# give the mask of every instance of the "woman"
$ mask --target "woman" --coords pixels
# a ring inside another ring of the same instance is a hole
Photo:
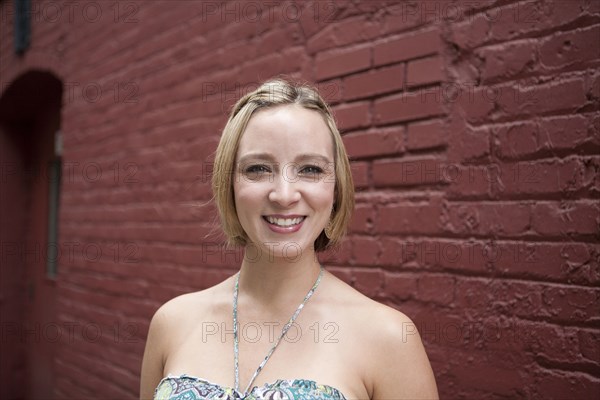
[[[437,398],[437,389],[431,368],[420,339],[410,319],[394,309],[371,300],[325,270],[319,263],[317,253],[337,244],[344,234],[353,210],[354,194],[349,161],[330,109],[313,88],[273,79],[237,101],[225,128],[216,153],[213,176],[213,189],[224,232],[231,243],[246,246],[240,272],[211,288],[172,299],[158,310],[151,321],[141,372],[141,398],[175,399],[291,399],[295,400]]]

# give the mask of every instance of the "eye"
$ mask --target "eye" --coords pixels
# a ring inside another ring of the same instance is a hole
[[[304,167],[299,171],[299,172],[303,174],[315,175],[323,173],[323,169],[321,167],[313,165],[309,165]]]
[[[269,170],[267,166],[263,165],[252,165],[248,167],[247,167],[244,172],[247,173],[265,173],[269,172]]]
[[[269,168],[265,165],[250,165],[244,169],[244,173],[249,179],[253,180],[257,180],[269,173],[271,172]]]

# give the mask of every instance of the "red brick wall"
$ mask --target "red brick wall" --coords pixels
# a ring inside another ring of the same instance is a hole
[[[216,250],[217,236],[212,235],[213,208],[189,206],[210,199],[209,162],[230,105],[264,79],[283,72],[316,83],[332,103],[353,162],[357,193],[357,207],[349,238],[341,250],[324,258],[332,270],[369,296],[400,309],[414,319],[425,342],[442,398],[591,398],[600,392],[599,265],[600,72],[600,2],[595,0],[354,2],[234,3],[222,7],[215,2],[34,2],[31,49],[20,59],[12,53],[12,2],[2,1],[0,76],[3,89],[27,69],[48,69],[62,79],[65,88],[62,122],[65,161],[60,221],[60,240],[65,249],[60,261],[57,323],[65,329],[56,365],[55,396],[61,398],[132,398],[138,395],[140,365],[149,319],[158,306],[175,295],[213,285],[234,272],[240,255]],[[67,326],[75,325],[74,335],[67,335]]]
[[[4,384],[8,378],[7,371],[11,371],[10,377],[15,385],[2,385],[0,392],[0,398],[13,398],[12,395],[19,392],[14,386],[25,384],[26,366],[24,344],[9,345],[6,334],[11,326],[16,327],[22,318],[25,302],[25,271],[23,267],[22,259],[18,254],[18,243],[24,243],[26,239],[26,233],[27,218],[24,207],[19,206],[29,203],[30,199],[27,195],[26,185],[19,179],[11,179],[12,174],[23,169],[24,160],[16,156],[18,146],[4,130],[0,127],[0,159],[2,163],[2,176],[0,196],[0,320],[3,335],[1,337],[0,378]]]

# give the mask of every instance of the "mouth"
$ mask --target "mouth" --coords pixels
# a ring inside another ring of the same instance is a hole
[[[269,224],[277,227],[284,228],[289,228],[297,226],[301,224],[307,216],[297,216],[263,216],[263,219]]]

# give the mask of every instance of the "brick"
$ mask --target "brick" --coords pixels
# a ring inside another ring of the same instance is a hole
[[[582,330],[578,332],[579,346],[579,350],[583,357],[592,361],[596,363],[600,363],[600,349],[597,345],[600,340],[600,332],[591,330]]]
[[[373,70],[363,73],[352,75],[344,79],[344,97],[348,100],[374,96],[375,95],[399,91],[404,87],[404,64]]]
[[[441,183],[444,178],[444,164],[434,159],[416,159],[414,160],[389,160],[375,161],[373,164],[373,181],[376,187],[395,186],[407,186],[424,185]]]
[[[589,84],[589,88],[587,92],[587,96],[592,98],[595,99],[599,99],[600,97],[600,74],[597,74],[593,80],[591,84]]]
[[[338,21],[331,19],[324,29],[309,38],[306,44],[307,50],[310,54],[338,47],[346,46],[371,40],[379,35],[379,25],[376,21],[368,19],[365,15]],[[319,18],[329,18],[332,12],[330,7],[327,12],[322,14]]]
[[[534,153],[539,150],[540,135],[539,130],[539,126],[534,122],[527,121],[500,127],[494,130],[495,135],[497,139],[496,143],[498,150],[498,155],[504,159],[517,159]]]
[[[378,257],[380,252],[380,248],[379,241],[375,238],[369,237],[356,236],[352,238],[352,246],[353,250],[352,254],[352,258],[356,265],[361,266],[370,266],[374,264]]]
[[[475,123],[479,123],[486,120],[495,107],[495,100],[499,97],[499,93],[504,96],[507,91],[470,84],[458,84],[456,94],[447,94],[447,99],[451,103],[455,103],[455,107],[463,114],[468,122]]]
[[[497,192],[505,196],[516,195],[529,195],[566,193],[579,190],[583,184],[583,165],[576,159],[567,159],[558,161],[525,161],[513,163],[506,163],[499,165],[498,174],[492,181]]]
[[[582,187],[586,189],[590,194],[595,194],[600,193],[600,177],[597,173],[600,167],[600,157],[591,157],[589,158],[584,158],[582,159],[584,171],[583,172],[583,180]]]
[[[579,201],[547,202],[537,202],[532,209],[532,224],[531,228],[540,235],[565,237],[567,235],[598,235],[600,219],[600,209],[598,205],[591,202]]]
[[[354,287],[359,291],[369,297],[374,297],[378,295],[380,291],[383,284],[383,273],[378,270],[354,270],[353,273],[354,283]]]
[[[348,153],[351,158],[360,158],[381,156],[398,154],[404,152],[404,129],[400,127],[386,129],[362,132],[355,132],[343,136],[344,144]]]
[[[578,349],[578,340],[575,328],[562,327],[545,323],[515,320],[508,321],[497,318],[497,340],[489,340],[488,348],[501,350],[505,349],[524,355],[526,359],[533,361],[542,358],[546,361],[576,364],[583,360],[580,355]]]
[[[446,146],[447,144],[447,137],[443,122],[439,120],[435,120],[418,123],[413,123],[408,125],[407,134],[407,150],[420,150]]]
[[[371,64],[371,50],[368,46],[361,48],[351,49],[325,54],[319,53],[316,58],[315,65],[315,73],[317,80],[323,80],[341,76],[369,68]]]
[[[598,60],[600,52],[600,44],[598,40],[600,36],[600,26],[596,26],[583,29],[578,29],[574,31],[564,32],[559,33],[543,41],[540,47],[540,62],[547,67],[556,68],[576,63],[580,63]]]
[[[477,318],[479,313],[486,313],[491,304],[493,304],[493,299],[490,291],[491,283],[483,279],[474,277],[465,277],[456,280],[455,287],[455,305],[469,311],[475,310],[475,315],[471,315],[471,318]]]
[[[115,386],[112,384],[106,385],[107,381],[102,379],[101,370],[104,366],[97,363],[89,363],[88,359],[83,357],[80,353],[76,353],[70,350],[70,346],[64,346],[62,349],[64,353],[61,358],[60,368],[64,375],[72,377],[74,381],[86,382],[77,386],[77,394],[82,397],[93,397],[93,394],[99,387],[112,398],[119,398],[126,397],[126,392],[119,386]],[[89,365],[89,368],[82,368],[77,366]]]
[[[385,207],[379,210],[376,227],[378,232],[387,233],[406,233],[410,234],[419,233],[434,233],[439,232],[441,221],[441,205],[437,199],[433,199],[428,202],[391,205]]]
[[[483,272],[485,263],[484,257],[475,250],[476,246],[462,241],[442,239],[413,238],[405,239],[398,243],[394,243],[391,239],[383,241],[384,247],[384,251],[381,257],[387,259],[391,257],[392,265],[427,270],[438,270],[456,271]]]
[[[555,1],[549,4],[545,7],[540,7],[538,3],[534,2],[520,2],[508,7],[504,7],[488,11],[494,17],[490,24],[489,36],[495,40],[502,42],[518,37],[527,36],[533,36],[537,33],[547,30],[559,30],[559,27],[567,26],[582,15],[582,10],[590,7],[590,3],[585,2],[585,0],[577,0],[573,1]]]
[[[245,67],[245,73],[249,80],[256,83],[260,82],[279,73],[290,72],[295,68],[289,62],[289,58],[284,57],[283,52],[278,52],[269,54],[246,62]],[[295,57],[292,58],[296,58],[296,62],[300,61]]]
[[[593,262],[592,250],[582,243],[550,243],[528,242],[512,242],[496,241],[492,243],[484,243],[478,244],[466,254],[485,264],[492,262],[497,273],[509,277],[518,277],[522,279],[534,279],[548,281],[574,283],[584,285],[594,285],[600,280],[600,273],[595,272],[592,266]]]
[[[384,272],[384,285],[383,289],[385,298],[386,296],[393,300],[405,300],[413,297],[417,287],[417,275],[408,273],[396,273]]]
[[[533,2],[524,2],[511,7],[495,9],[496,13],[491,12],[495,19],[490,24],[490,37],[500,41],[507,41],[516,37],[525,35],[533,32],[540,31],[550,24],[548,13],[552,8],[545,9],[539,7]]]
[[[538,382],[535,388],[536,394],[542,398],[567,398],[576,399],[591,398],[595,397],[600,389],[600,385],[597,380],[585,374],[576,372],[567,372],[548,370],[541,370],[539,374]]]
[[[459,202],[455,203],[450,203],[445,207],[444,222],[443,229],[447,232],[457,234],[483,235],[506,236],[516,236],[521,235],[528,231],[530,223],[530,206],[521,204],[501,203],[495,203],[487,202],[476,206],[472,204]]]
[[[368,102],[356,102],[352,103],[345,103],[333,108],[333,112],[337,123],[338,129],[343,132],[349,130],[367,127],[370,123],[370,108]]]
[[[492,101],[497,104],[505,115],[509,115],[513,118],[519,115],[537,115],[551,112],[556,113],[560,111],[564,113],[569,112],[573,112],[585,105],[586,101],[585,93],[582,79],[555,79],[553,83],[546,85],[524,87],[512,84],[509,86],[499,86],[495,88],[493,93],[488,96],[495,99]]]
[[[119,279],[115,279],[108,276],[95,277],[76,275],[65,279],[65,283],[68,283],[86,290],[96,291],[100,291],[109,295],[117,296],[121,293],[129,293],[134,297],[145,297],[149,295],[146,285],[134,284],[130,282],[125,282]],[[97,316],[93,319],[97,322],[102,322]]]
[[[299,23],[304,37],[310,37],[330,23],[333,17],[331,8],[331,4],[315,1],[313,2],[305,2],[299,17]]]
[[[445,169],[444,178],[449,184],[446,192],[449,199],[464,199],[470,197],[489,197],[491,194],[491,182],[498,174],[494,172],[493,165],[479,166],[469,165],[465,166],[461,165],[449,164]]]
[[[407,86],[410,88],[430,84],[442,82],[444,79],[444,64],[442,58],[438,56],[434,56],[409,62],[407,65]]]
[[[456,384],[460,387],[467,387],[473,390],[479,390],[486,393],[493,393],[498,397],[511,397],[513,398],[526,397],[524,391],[526,388],[526,378],[521,375],[519,370],[516,365],[502,365],[502,361],[496,357],[475,353],[480,362],[474,362],[473,351],[469,351],[470,356],[465,357],[472,361],[468,363],[461,362],[462,368],[452,368],[452,375],[456,380]]]
[[[491,22],[487,15],[477,14],[464,21],[454,24],[450,38],[451,42],[462,49],[471,49],[479,46],[487,41],[489,36]]]
[[[580,288],[551,286],[543,290],[542,295],[542,299],[544,307],[541,313],[551,318],[565,321],[592,322],[595,318],[596,314],[595,310],[600,306],[600,290],[597,288]]]
[[[276,28],[270,31],[265,32],[261,37],[261,46],[256,49],[258,55],[264,55],[271,52],[282,51],[289,47],[292,44],[298,44],[300,31],[298,24],[287,24],[280,28]]]
[[[355,208],[350,225],[349,230],[354,233],[369,233],[372,229],[374,218],[374,207],[369,203],[364,204],[356,204]]]
[[[399,267],[404,266],[406,263],[411,261],[403,259],[403,241],[396,237],[392,236],[380,236],[381,246],[381,252],[378,261],[378,265],[386,267]]]
[[[356,189],[364,188],[368,187],[370,179],[369,178],[369,164],[366,162],[358,162],[354,161],[351,163],[351,167],[354,184]]]
[[[94,227],[93,229],[96,233],[95,237],[105,237],[110,238],[110,232],[113,231],[113,238],[120,238],[126,240],[146,240],[150,241],[155,240],[167,242],[200,244],[205,237],[210,233],[211,228],[207,226],[203,226],[197,223],[193,224],[188,224],[176,223],[174,224],[166,224],[159,226],[150,226],[143,224],[133,224],[122,227],[122,232],[115,234],[113,229],[109,228]]]
[[[470,279],[464,282],[457,281],[456,296],[456,305],[460,307],[468,307],[473,317],[488,315],[495,307],[501,315],[533,318],[553,323],[585,324],[592,325],[594,318],[594,309],[598,307],[599,292],[597,288],[571,287],[561,284],[541,283],[510,280],[495,280],[487,283],[479,279]]]
[[[430,346],[442,346],[451,352],[453,348],[463,349],[469,345],[468,328],[463,330],[464,322],[464,318],[461,322],[462,318],[447,312],[447,308],[439,304],[433,303],[427,303],[431,311],[427,313],[421,313],[414,318],[415,325],[418,330],[423,341],[429,349]]]
[[[418,287],[417,294],[417,298],[422,301],[435,303],[448,306],[454,301],[454,277],[441,275],[430,275],[426,274],[419,277],[417,287]]]
[[[591,2],[584,0],[575,0],[571,1],[556,1],[551,4],[549,12],[550,16],[546,21],[555,31],[557,27],[566,25],[583,16],[591,16],[599,13],[600,5],[596,2]]]
[[[400,32],[423,25],[427,23],[427,19],[422,16],[418,9],[418,3],[404,3],[393,2],[386,8],[386,12],[382,19],[380,24],[381,36],[385,37],[395,33]]]
[[[350,239],[344,239],[339,246],[329,249],[323,253],[319,257],[320,262],[325,265],[334,265],[338,266],[350,264],[352,247]],[[349,275],[349,271],[345,276]]]
[[[493,268],[498,277],[526,279],[532,279],[552,281],[566,281],[589,285],[594,283],[600,278],[599,274],[594,273],[588,265],[592,262],[590,250],[583,244],[571,245],[565,245],[503,240],[473,240],[425,239],[404,240],[398,245],[400,254],[399,259],[401,264],[417,268],[484,274],[489,268]]]
[[[420,93],[410,93],[388,97],[376,100],[374,104],[374,119],[376,124],[381,125],[396,122],[408,121],[433,117],[443,114],[441,103],[431,96],[427,96],[427,93],[422,92]]]
[[[589,141],[588,131],[590,128],[589,120],[582,115],[571,115],[552,118],[543,120],[540,125],[540,132],[543,139],[543,147],[551,149],[572,149]]]
[[[338,264],[349,264],[351,257],[351,253],[352,249],[350,240],[346,240],[341,243],[341,244],[337,250],[336,248],[335,255],[336,255],[335,259]]]
[[[481,77],[484,83],[499,79],[503,80],[517,77],[524,73],[532,72],[538,62],[536,58],[537,42],[533,40],[521,40],[482,48],[477,51],[478,56],[483,59],[484,64],[481,68]]]
[[[545,154],[549,151],[561,150],[570,153],[576,148],[582,148],[594,143],[594,138],[589,134],[593,128],[590,119],[582,115],[569,115],[544,119],[538,123],[530,122],[521,122],[504,126],[494,129],[497,138],[498,154],[502,159],[512,159],[527,158],[535,154]]]
[[[448,150],[448,159],[452,161],[469,162],[486,160],[490,154],[490,143],[491,135],[487,126],[477,128],[473,128],[463,125],[458,121],[453,121],[448,129],[451,144]]]
[[[332,79],[332,80],[320,82],[316,85],[317,89],[323,98],[327,103],[331,105],[340,103],[343,99],[343,93],[342,91],[343,87],[341,79]]]
[[[440,32],[436,29],[431,29],[422,32],[406,34],[396,38],[389,39],[383,42],[376,44],[373,51],[374,61],[375,66],[393,63],[412,59],[422,57],[427,55],[439,53],[441,48]]]
[[[499,315],[514,316],[526,316],[530,318],[533,316],[541,316],[543,308],[542,293],[547,284],[537,284],[529,282],[520,282],[499,280],[490,282],[489,284],[471,280],[468,285],[474,290],[478,288],[483,291],[480,298],[474,298],[477,305],[475,312],[485,315],[498,306]],[[459,299],[463,293],[457,281],[456,300],[458,307],[465,302]]]

